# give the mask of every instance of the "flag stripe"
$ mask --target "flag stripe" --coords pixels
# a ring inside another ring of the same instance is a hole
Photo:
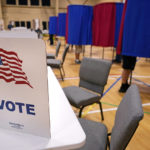
[[[2,74],[6,76],[12,76],[12,73],[8,73],[0,71],[0,74]]]
[[[16,64],[20,66],[22,65],[18,64],[21,62],[17,59],[13,57],[9,57],[2,54],[0,54],[1,58],[2,56],[2,61],[3,61],[5,57],[5,61],[12,63],[13,63],[12,59],[13,60],[16,61]],[[7,59],[8,59],[8,60],[7,61]],[[10,60],[12,61],[9,61]],[[14,62],[14,63],[15,63],[15,62]]]
[[[9,64],[15,65],[16,67],[22,67],[23,66],[14,62],[9,62],[9,61],[5,60],[5,62],[3,62],[3,65],[6,66]],[[4,61],[4,60],[3,60]]]
[[[2,76],[3,74],[5,79],[6,77],[6,79],[10,77],[15,79],[13,80],[16,81],[21,78],[22,79],[27,80],[27,77],[25,76],[26,77],[14,75],[12,73],[0,72]]]
[[[16,81],[16,84],[26,84],[30,86],[32,88],[34,88],[30,85],[31,84],[25,81]]]
[[[12,78],[8,79],[0,75],[0,79],[2,79],[6,81],[6,82],[10,82],[14,81],[14,78]]]
[[[22,72],[11,70],[11,71],[16,74],[25,75],[25,74],[26,73]],[[7,68],[0,68],[0,70],[7,71],[9,71],[11,69]]]
[[[25,84],[31,87],[32,88],[33,88],[29,82],[27,77],[25,73],[24,71],[23,73],[22,67],[22,63],[23,61],[19,59],[18,55],[17,54],[17,53],[11,51],[7,51],[0,48],[0,58],[2,62],[2,64],[0,66],[0,79],[2,79],[6,81],[6,82],[10,82],[15,81],[15,84]]]
[[[16,53],[12,51],[6,51],[0,48],[0,52],[2,52],[8,55],[15,55],[22,64],[22,60],[20,60],[17,54],[18,53]]]
[[[20,78],[26,80],[27,80],[27,77],[19,76],[14,75],[12,76],[16,79]]]
[[[3,67],[2,69],[2,66],[0,66],[0,69],[6,70],[5,69],[9,69],[10,70],[10,68],[13,69],[16,69],[22,71],[22,69],[18,67],[13,66],[9,64],[9,66],[7,65],[4,69]],[[10,67],[9,68],[6,68],[7,67]]]

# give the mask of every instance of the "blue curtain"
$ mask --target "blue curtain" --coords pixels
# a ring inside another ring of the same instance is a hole
[[[53,17],[49,17],[49,34],[57,34],[57,17],[55,16],[51,16]]]
[[[123,55],[132,56],[146,57],[150,57],[150,0],[128,0],[126,13],[124,25],[123,36],[123,46],[122,53]]]
[[[66,13],[59,13],[58,18],[58,31],[57,35],[60,36],[65,36],[66,32]]]
[[[93,12],[93,8],[92,6],[76,5],[70,5],[68,8],[68,42],[69,44],[80,45],[85,45],[92,44],[92,24]]]
[[[124,4],[122,3],[116,3],[116,15],[115,28],[115,40],[114,47],[118,47],[117,46],[119,35],[120,28],[122,15]]]

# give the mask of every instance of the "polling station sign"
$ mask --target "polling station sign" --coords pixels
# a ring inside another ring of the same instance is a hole
[[[49,138],[50,136],[50,127],[49,110],[48,87],[47,78],[47,74],[46,55],[45,44],[42,40],[36,39],[24,39],[0,38],[0,98],[0,128],[3,128],[26,133],[32,134]]]

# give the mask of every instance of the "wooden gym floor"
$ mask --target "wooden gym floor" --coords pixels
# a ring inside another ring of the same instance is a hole
[[[137,130],[129,144],[127,148],[127,150],[150,150],[150,144],[149,146],[150,136],[150,82],[150,59],[140,58],[139,57],[133,74],[133,76],[132,83],[136,84],[139,88],[143,106],[144,113],[144,117],[139,126]],[[122,69],[121,64],[113,64],[110,73],[107,84],[105,87],[104,95],[102,99],[101,100],[103,108],[104,114],[104,119],[103,123],[108,127],[108,130],[110,133],[113,126],[116,110],[124,94],[118,92],[118,90],[121,84],[121,77]],[[59,70],[55,69],[53,70],[60,83],[61,86],[64,87],[74,85],[78,85],[79,81],[79,70],[80,66],[79,64],[75,64],[74,59],[75,61],[74,52],[74,47],[73,50],[70,49],[66,57],[65,63],[64,64],[65,76],[64,81],[61,81]],[[93,104],[95,105],[90,106],[85,109],[84,110],[83,118],[99,122],[101,122],[101,119],[98,104]],[[102,53],[103,49],[100,47],[93,47],[92,50],[92,57],[95,58],[101,59],[102,57]],[[104,55],[104,59],[112,60],[112,56],[113,54],[112,49],[114,48],[110,47],[109,48],[105,48]],[[55,53],[55,50],[56,46],[51,46],[49,45],[49,41],[45,37],[46,49],[47,53]],[[60,40],[62,44],[58,59],[61,59],[62,53],[64,49],[65,45],[64,43],[65,43],[63,39]],[[85,49],[85,57],[90,57],[90,46],[86,46]],[[78,110],[74,108],[73,109],[78,115]],[[81,59],[82,61],[83,54],[81,54]]]

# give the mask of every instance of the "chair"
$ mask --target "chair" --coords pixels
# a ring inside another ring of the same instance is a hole
[[[49,66],[53,68],[56,68],[60,70],[60,74],[63,81],[64,80],[63,76],[65,76],[65,72],[63,66],[65,59],[67,53],[69,49],[69,45],[68,44],[65,48],[65,49],[62,56],[62,60],[51,59],[47,59],[47,66]],[[62,73],[63,70],[63,75]],[[61,70],[62,68],[62,72]]]
[[[59,49],[60,51],[61,42],[59,40],[57,43],[56,49],[56,53],[54,54],[47,54],[47,59],[56,59],[54,58],[58,57]]]
[[[80,69],[79,77],[80,77],[79,87],[75,86],[71,86],[63,88],[65,94],[72,106],[73,106],[80,109],[79,113],[79,117],[81,117],[83,108],[90,105],[94,103],[98,103],[100,108],[102,121],[104,118],[102,109],[102,105],[100,101],[103,95],[104,87],[106,85],[107,81],[111,66],[111,62],[109,61],[97,59],[89,58],[83,58]]]
[[[140,97],[138,89],[136,85],[131,85],[131,86],[127,91],[117,110],[116,114],[115,121],[111,134],[107,134],[107,130],[106,126],[101,123],[83,119],[79,119],[79,121],[85,132],[86,136],[86,141],[85,145],[79,150],[106,150],[108,144],[110,150],[125,150],[127,146],[135,132],[139,124],[140,120],[142,120],[143,116],[144,116]],[[110,146],[109,143],[108,136],[106,135],[111,135],[111,137]]]

